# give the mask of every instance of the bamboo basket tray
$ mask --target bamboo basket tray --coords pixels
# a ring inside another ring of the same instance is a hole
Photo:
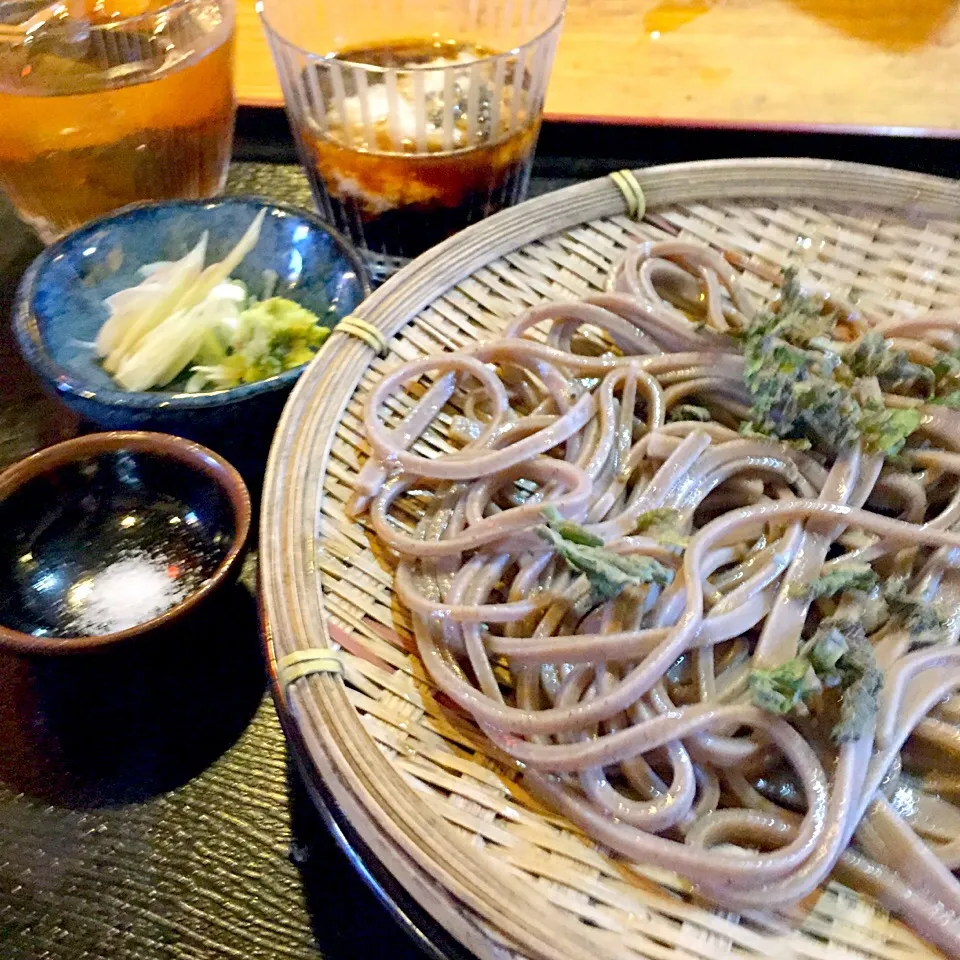
[[[570,299],[601,288],[629,240],[682,235],[741,255],[747,288],[766,295],[771,264],[797,263],[835,292],[886,314],[960,304],[960,184],[947,180],[880,168],[811,160],[745,160],[672,165],[635,171],[648,201],[643,222],[628,220],[624,197],[609,178],[567,188],[487,219],[422,256],[366,300],[358,312],[389,339],[389,357],[380,359],[361,341],[338,335],[305,373],[286,407],[272,451],[263,499],[261,553],[264,621],[270,662],[302,649],[339,648],[343,673],[315,674],[275,690],[281,712],[294,730],[302,760],[318,774],[355,829],[401,885],[476,958],[699,960],[764,957],[818,960],[905,960],[938,955],[905,926],[859,896],[834,883],[786,915],[739,917],[697,906],[677,878],[614,857],[521,791],[512,768],[471,724],[439,699],[408,639],[405,614],[392,596],[390,567],[366,528],[343,513],[355,475],[368,454],[359,417],[363,395],[391,366],[419,355],[454,349],[496,334],[513,314],[543,299]],[[424,455],[444,449],[446,438],[434,430],[414,448]],[[398,400],[391,412],[398,420],[405,410]]]

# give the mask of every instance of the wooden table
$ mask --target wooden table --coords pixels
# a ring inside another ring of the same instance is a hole
[[[892,133],[930,133],[960,138],[960,11],[956,0],[571,0],[547,100],[546,112],[555,119],[598,120],[623,123],[671,123],[796,129],[827,128]],[[244,105],[279,106],[281,95],[254,8],[255,0],[239,0],[238,96]]]

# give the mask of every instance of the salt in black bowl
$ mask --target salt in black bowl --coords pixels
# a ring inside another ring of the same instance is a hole
[[[6,535],[0,542],[0,644],[26,651],[60,652],[97,645],[168,626],[236,575],[250,525],[250,501],[239,475],[225,461],[195,443],[159,434],[127,432],[89,435],[50,448],[10,468],[0,478],[0,524]]]

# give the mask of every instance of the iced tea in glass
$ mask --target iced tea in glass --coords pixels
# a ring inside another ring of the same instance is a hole
[[[79,7],[24,0],[0,0],[0,183],[21,216],[34,227],[46,242],[97,216],[136,201],[210,196],[222,190],[230,158],[235,109],[232,79],[234,20],[233,0],[187,0],[150,6],[150,0],[88,0]]]

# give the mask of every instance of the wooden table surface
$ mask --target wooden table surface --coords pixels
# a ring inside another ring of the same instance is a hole
[[[960,11],[957,0],[571,0],[545,107],[552,118],[798,128],[823,127],[889,132],[935,132],[960,137]],[[242,104],[280,105],[281,95],[254,7],[255,0],[239,0],[238,92]]]

